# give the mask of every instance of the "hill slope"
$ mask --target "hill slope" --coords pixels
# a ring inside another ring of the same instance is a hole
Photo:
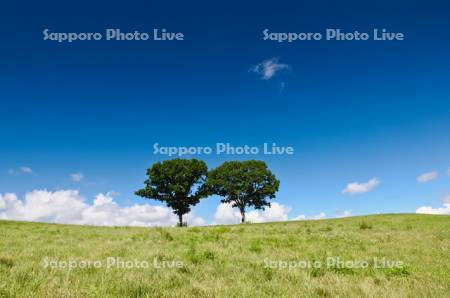
[[[450,291],[450,216],[408,215],[378,215],[373,216],[314,221],[303,221],[246,225],[186,228],[111,228],[0,221],[0,297],[18,296],[59,297],[262,297],[359,297],[364,296],[429,297],[445,297]]]

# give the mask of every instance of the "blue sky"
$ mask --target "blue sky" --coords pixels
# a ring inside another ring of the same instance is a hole
[[[226,160],[253,158],[265,160],[282,182],[275,202],[291,208],[289,218],[302,214],[310,217],[323,212],[330,216],[351,210],[353,215],[392,212],[414,212],[421,206],[441,207],[450,190],[450,55],[450,4],[446,1],[378,1],[369,5],[354,1],[335,3],[331,1],[289,2],[266,5],[260,2],[194,5],[182,3],[165,6],[145,1],[117,5],[109,2],[85,3],[79,1],[68,4],[44,1],[6,7],[1,13],[2,44],[0,48],[0,194],[13,193],[22,198],[27,193],[37,189],[52,191],[75,189],[89,202],[99,193],[118,192],[114,200],[122,207],[150,202],[132,195],[145,179],[145,169],[153,163],[168,157],[152,155],[153,143],[169,146],[213,146],[217,142],[229,142],[237,146],[260,146],[265,142],[295,147],[294,156],[195,156],[205,160],[211,168]],[[41,40],[45,27],[54,32],[102,32],[105,28],[149,32],[155,27],[185,33],[185,40],[177,42],[133,41],[122,42],[108,41],[62,43]],[[376,27],[406,34],[405,41],[305,41],[290,43],[264,42],[262,31],[267,28],[274,32],[323,32],[326,28],[370,32]],[[211,222],[220,199],[211,197],[194,208],[196,214]],[[365,183],[376,178],[377,184],[367,192],[355,196],[341,192],[351,182]],[[250,69],[268,59],[283,67],[267,79]],[[417,181],[419,175],[437,171],[437,178],[421,183]],[[80,181],[72,181],[71,174],[82,174]]]

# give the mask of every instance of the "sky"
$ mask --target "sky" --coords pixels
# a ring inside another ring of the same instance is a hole
[[[265,211],[248,210],[251,221],[324,218],[381,213],[450,213],[450,3],[446,1],[381,1],[369,4],[355,1],[290,1],[267,4],[263,2],[190,3],[182,2],[129,1],[125,4],[106,2],[56,2],[46,1],[2,4],[0,15],[1,48],[0,57],[0,218],[99,225],[173,225],[175,221],[170,211],[158,202],[136,197],[133,192],[143,186],[146,169],[154,163],[172,157],[154,152],[154,144],[173,147],[215,147],[217,143],[229,143],[233,146],[261,146],[265,143],[294,147],[294,155],[186,155],[181,157],[203,159],[211,169],[228,160],[261,159],[282,182],[273,207]],[[43,32],[104,32],[106,28],[118,28],[124,32],[152,32],[155,28],[184,33],[184,41],[87,41],[61,42],[43,39]],[[372,33],[375,28],[404,34],[404,40],[386,41],[353,41],[321,40],[282,42],[264,39],[264,32],[323,32],[337,27],[348,34],[355,31]],[[200,202],[189,216],[189,224],[233,223],[239,220],[236,210],[220,204],[220,197],[211,197]]]

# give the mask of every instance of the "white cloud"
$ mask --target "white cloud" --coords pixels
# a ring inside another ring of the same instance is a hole
[[[301,214],[299,215],[292,220],[305,220],[308,218],[303,214]]]
[[[417,181],[420,183],[425,183],[435,179],[438,177],[438,173],[434,171],[432,172],[430,172],[424,173],[417,177]]]
[[[349,183],[346,187],[342,192],[343,194],[356,195],[366,193],[373,190],[374,189],[378,186],[379,186],[380,182],[377,178],[372,178],[367,182],[363,183],[355,182]]]
[[[444,203],[443,206],[444,207],[434,208],[430,206],[425,206],[419,207],[416,211],[416,213],[427,214],[449,214],[450,216],[450,204],[448,203]]]
[[[320,213],[320,214],[313,216],[309,217],[305,216],[307,215],[301,214],[296,217],[290,220],[318,220],[327,218],[326,214],[323,212]]]
[[[32,221],[58,223],[88,225],[111,226],[174,226],[177,222],[177,217],[173,214],[171,209],[161,206],[155,206],[148,204],[135,204],[131,206],[122,208],[113,200],[113,193],[101,194],[97,195],[92,205],[87,203],[77,190],[61,190],[53,192],[45,190],[36,190],[26,194],[24,200],[18,199],[17,195],[9,193],[0,196],[0,219]],[[205,221],[201,218],[197,217],[192,214],[188,214],[185,219],[187,220],[189,225],[204,225]]]
[[[187,221],[188,225],[191,226],[203,226],[207,225],[207,223],[203,218],[199,217],[197,217],[191,212],[183,217],[183,221]]]
[[[240,222],[241,218],[240,212],[235,209],[234,210],[231,204],[230,204],[223,203],[219,204],[216,210],[214,217],[214,224],[236,224]]]
[[[352,216],[352,211],[350,210],[346,210],[341,213],[339,213],[335,216],[338,218],[341,218],[348,217]]]
[[[20,168],[13,169],[9,169],[9,171],[8,171],[10,175],[17,176],[21,174],[32,174],[33,172],[33,170],[29,167],[18,167]]]
[[[254,223],[267,222],[280,221],[284,221],[288,220],[288,214],[291,210],[291,208],[285,206],[278,203],[271,203],[271,206],[262,211],[256,210],[249,211],[246,215],[246,220]]]
[[[319,213],[321,214],[312,217],[311,219],[316,220],[324,219],[327,218],[326,214],[323,212]]]
[[[246,213],[246,221],[254,223],[268,222],[279,221],[284,221],[288,220],[288,213],[290,212],[291,208],[290,208],[278,203],[271,203],[271,207],[265,208],[265,210],[253,210]],[[241,222],[241,215],[239,211],[231,206],[231,204],[221,203],[217,208],[214,216],[214,220],[213,224],[237,224]]]
[[[83,180],[84,176],[82,173],[74,173],[70,175],[70,180],[74,182],[81,182]]]
[[[268,59],[250,68],[250,71],[254,72],[260,75],[262,80],[268,80],[275,76],[277,72],[284,70],[290,69],[290,66],[286,64],[280,63],[279,62],[279,58],[275,57],[275,58]]]
[[[442,198],[443,207],[434,208],[430,206],[425,206],[419,207],[416,211],[416,213],[429,214],[450,214],[450,195],[444,195]]]

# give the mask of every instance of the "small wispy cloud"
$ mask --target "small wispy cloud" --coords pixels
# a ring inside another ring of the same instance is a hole
[[[74,173],[70,175],[70,180],[74,182],[80,182],[84,179],[84,175],[81,173]]]
[[[354,182],[347,184],[347,185],[342,191],[343,194],[356,195],[357,195],[369,192],[373,190],[377,187],[379,186],[380,182],[377,178],[373,178],[368,181],[363,183],[358,182]]]
[[[32,174],[33,172],[33,170],[29,167],[18,167],[20,168],[9,169],[8,173],[13,176],[15,176],[23,174]]]
[[[277,73],[283,70],[288,70],[291,68],[289,65],[285,64],[279,62],[279,58],[277,57],[273,57],[275,58],[268,59],[261,62],[251,67],[249,71],[257,74],[260,75],[261,79],[266,80],[268,80],[275,76]]]
[[[417,181],[420,183],[425,183],[433,180],[437,178],[438,176],[438,172],[432,171],[434,172],[430,172],[424,173],[422,174],[417,177]]]
[[[20,171],[23,173],[30,174],[33,172],[31,168],[29,167],[20,167]]]

